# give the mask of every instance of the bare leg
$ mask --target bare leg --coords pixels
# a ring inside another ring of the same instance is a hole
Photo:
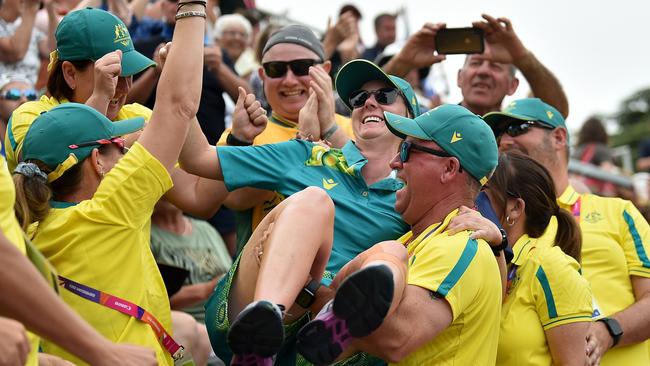
[[[299,292],[310,278],[321,278],[328,260],[333,238],[334,206],[328,195],[320,188],[310,187],[291,196],[271,211],[260,224],[244,248],[237,272],[233,282],[229,299],[229,317],[231,321],[245,306],[254,301],[263,300],[282,305],[287,309],[292,306]],[[303,314],[304,309],[300,312],[291,310],[292,317],[284,320],[288,322]]]

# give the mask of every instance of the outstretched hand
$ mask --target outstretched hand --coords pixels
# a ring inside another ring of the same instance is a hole
[[[244,141],[252,143],[255,138],[264,131],[267,123],[267,118],[266,111],[256,99],[254,94],[247,94],[244,88],[238,86],[238,96],[232,118],[233,125],[231,133],[237,138]]]
[[[495,62],[511,64],[516,64],[518,60],[522,59],[529,54],[529,52],[518,37],[513,28],[511,21],[507,18],[503,17],[495,18],[486,14],[482,14],[484,21],[477,21],[472,23],[474,27],[482,29],[485,33],[486,50],[485,57]]]

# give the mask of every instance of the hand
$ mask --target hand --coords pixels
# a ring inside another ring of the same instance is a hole
[[[238,87],[239,94],[232,117],[232,128],[231,133],[238,139],[252,143],[256,136],[263,132],[267,123],[266,111],[255,98],[254,94],[246,94],[246,92],[242,87]]]
[[[166,43],[162,43],[158,45],[154,52],[153,59],[156,63],[155,71],[159,75],[161,74],[172,44],[170,41]]]
[[[25,364],[30,350],[30,346],[24,326],[20,323],[12,319],[0,317],[0,338],[3,342],[0,342],[0,365],[15,366],[21,366]]]
[[[107,100],[112,99],[115,94],[118,78],[121,72],[121,64],[122,54],[121,50],[116,50],[105,55],[96,61],[94,65],[94,89],[93,94],[98,94]]]
[[[511,22],[508,18],[502,17],[496,19],[486,14],[481,15],[485,20],[472,23],[474,27],[482,29],[485,33],[486,50],[484,56],[494,62],[517,65],[517,61],[525,57],[530,53],[525,47],[514,31]]]
[[[445,23],[440,23],[434,24],[430,23],[426,23],[420,30],[408,38],[407,42],[396,56],[396,62],[405,63],[410,69],[428,67],[434,64],[445,60],[445,55],[440,55],[434,54],[436,49],[435,42],[435,37],[438,31],[446,27]]]
[[[586,338],[586,352],[587,360],[585,366],[598,366],[600,363],[600,359],[602,355],[602,352],[598,343],[598,340],[596,339],[594,334],[590,331]]]
[[[465,206],[461,206],[459,209],[458,215],[453,218],[452,219],[447,227],[447,231],[448,235],[453,235],[461,231],[467,230],[474,231],[470,236],[471,239],[475,239],[479,238],[484,240],[492,246],[496,246],[500,245],[502,241],[502,237],[501,233],[496,225],[488,219],[480,215],[480,213]]]
[[[219,281],[223,278],[224,274],[223,274],[216,276],[211,280],[208,282],[202,283],[204,289],[203,298],[205,300],[207,300],[213,293]]]
[[[48,354],[43,353],[39,353],[38,356],[38,365],[41,366],[75,366],[75,364],[56,356]]]
[[[310,67],[309,74],[311,79],[310,83],[310,87],[317,97],[317,115],[320,133],[314,135],[314,137],[319,140],[323,133],[330,129],[335,121],[335,104],[331,78],[327,72],[320,66]]]
[[[299,113],[298,126],[298,133],[297,138],[310,141],[319,140],[321,135],[321,129],[318,116],[319,104],[318,98],[314,90],[310,88],[309,97],[306,103],[301,109]]]
[[[218,71],[223,61],[221,47],[211,46],[213,47],[205,47],[204,52],[204,62],[209,72],[214,72]]]
[[[589,360],[596,360],[598,365],[604,353],[613,346],[613,340],[606,326],[603,322],[596,321],[591,324],[587,337],[587,354],[589,355],[591,349],[591,355],[589,356]]]
[[[102,366],[112,366],[116,365],[129,366],[154,366],[158,365],[155,352],[151,349],[140,346],[125,344],[120,344],[108,343],[106,347],[105,354],[99,359],[92,363],[93,365]]]

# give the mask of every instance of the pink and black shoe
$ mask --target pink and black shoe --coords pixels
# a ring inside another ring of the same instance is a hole
[[[284,334],[284,330],[282,320],[282,310],[279,306],[266,301],[258,301],[250,304],[242,310],[232,323],[227,336],[228,343],[234,355],[231,361],[231,365],[242,366],[272,366],[274,356],[280,349],[283,342]]]
[[[315,318],[299,330],[297,337],[297,351],[310,362],[319,365],[333,363],[342,352],[349,346],[353,339],[367,336],[380,326],[387,314],[392,302],[394,291],[394,286],[392,273],[386,265],[377,265],[363,268],[351,275],[341,283],[333,300],[326,304]]]

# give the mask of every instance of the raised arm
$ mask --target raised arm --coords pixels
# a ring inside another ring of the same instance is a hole
[[[521,71],[528,83],[534,96],[557,108],[566,119],[569,112],[568,100],[559,81],[552,72],[541,63],[530,50],[525,47],[514,31],[511,21],[506,17],[495,18],[483,13],[483,21],[473,22],[473,26],[485,30],[485,41],[488,45],[490,50],[490,59],[496,62],[512,64]]]
[[[175,165],[184,142],[191,122],[197,113],[200,100],[203,64],[203,43],[205,24],[205,18],[198,16],[189,16],[177,20],[170,50],[158,84],[155,106],[150,120],[138,141],[170,171]],[[205,13],[205,5],[190,3],[182,7],[179,14],[189,14],[193,12]]]
[[[444,23],[433,24],[427,22],[421,29],[410,37],[397,55],[394,56],[383,68],[386,73],[402,77],[409,73],[413,69],[432,66],[435,63],[443,61],[446,55],[441,55],[435,54],[435,37],[438,31],[446,26]]]
[[[38,11],[40,2],[39,0],[26,0],[23,5],[18,6],[24,6],[21,23],[17,28],[14,34],[8,37],[0,37],[0,61],[10,63],[14,63],[23,59],[28,51],[29,45],[34,27],[36,15]]]

